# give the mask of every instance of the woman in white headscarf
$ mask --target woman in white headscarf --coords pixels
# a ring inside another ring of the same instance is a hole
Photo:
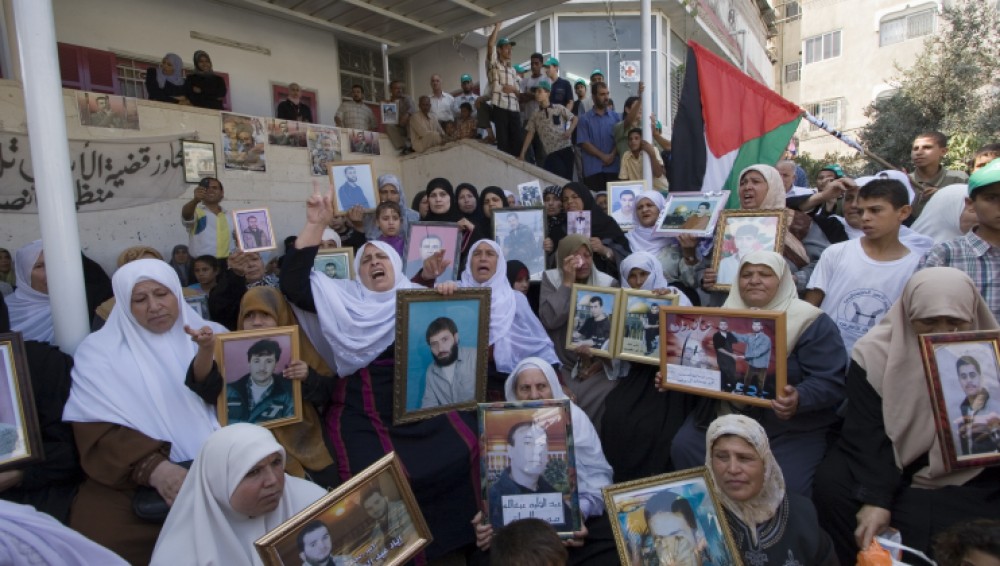
[[[662,194],[654,190],[646,190],[637,195],[633,215],[634,228],[625,235],[633,252],[644,252],[652,254],[662,265],[662,273],[669,281],[678,281],[692,289],[696,288],[696,271],[701,266],[702,258],[698,252],[698,239],[688,235],[674,237],[656,232],[656,224],[660,214],[666,203]]]
[[[919,216],[912,226],[912,230],[929,237],[933,238],[935,244],[952,240],[965,235],[977,222],[976,214],[967,207],[968,184],[954,184],[942,188],[935,192],[927,202]]]
[[[467,519],[475,513],[479,496],[473,485],[473,465],[478,462],[475,413],[453,411],[416,422],[398,425],[393,424],[394,346],[397,331],[396,292],[419,287],[404,278],[401,259],[391,246],[378,240],[361,246],[355,259],[355,280],[334,280],[311,270],[322,232],[334,213],[332,188],[325,196],[315,192],[307,201],[306,224],[286,258],[282,269],[281,290],[295,307],[297,320],[338,377],[326,416],[326,427],[341,478],[345,480],[358,473],[389,452],[394,450],[406,469],[418,503],[434,536],[434,542],[425,550],[428,560],[440,557],[473,542]],[[425,274],[434,260],[426,260],[423,267]]]
[[[324,495],[324,489],[308,481],[287,475],[284,471],[285,452],[269,430],[252,424],[237,423],[216,431],[207,439],[194,463],[158,538],[151,562],[152,566],[182,564],[194,566],[211,566],[227,564],[246,564],[259,565],[263,563],[254,546],[255,541]]]
[[[161,525],[140,520],[132,511],[132,496],[139,486],[153,487],[170,504],[187,474],[177,463],[194,459],[206,438],[219,427],[215,415],[216,397],[197,387],[218,371],[212,359],[215,333],[225,332],[224,327],[204,320],[185,302],[177,275],[166,262],[143,258],[120,267],[112,279],[117,304],[103,328],[84,339],[75,353],[70,396],[63,413],[64,420],[72,423],[82,466],[87,476],[71,508],[70,526],[134,563],[147,564]]]
[[[52,342],[54,338],[54,329],[49,299],[42,241],[36,240],[16,250],[14,265],[16,284],[16,289],[6,300],[9,312],[12,331],[21,332],[24,339],[45,342]]]
[[[808,496],[812,490],[814,472],[825,454],[827,435],[838,420],[835,410],[843,400],[846,361],[838,348],[844,348],[837,325],[821,310],[798,298],[787,261],[775,252],[757,251],[745,256],[740,263],[738,277],[722,309],[758,309],[784,312],[786,317],[786,370],[787,384],[782,391],[773,391],[774,384],[766,376],[757,383],[751,383],[753,373],[736,374],[734,364],[730,378],[723,374],[723,391],[737,393],[756,387],[772,391],[765,397],[771,399],[769,408],[718,401],[703,397],[673,439],[670,456],[677,470],[701,465],[705,457],[704,428],[719,415],[739,412],[759,421],[766,431],[776,458],[781,466],[790,490]],[[715,346],[714,336],[706,336],[701,345],[704,351],[720,356]],[[738,342],[748,341],[751,334],[742,334],[729,330]]]
[[[128,566],[127,562],[115,554],[60,523],[53,517],[37,510],[33,507],[0,500],[0,564],[11,565],[29,565],[92,566],[92,565],[113,566]]]
[[[710,424],[706,436],[706,454],[705,465],[713,478],[717,497],[726,514],[729,529],[744,564],[798,564],[814,566],[839,566],[830,538],[819,526],[815,508],[809,499],[796,493],[786,493],[783,473],[770,449],[767,434],[758,422],[746,416],[732,414],[719,417]]]

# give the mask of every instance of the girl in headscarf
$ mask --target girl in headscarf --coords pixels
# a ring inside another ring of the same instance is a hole
[[[566,234],[566,217],[562,210],[561,193],[562,189],[557,185],[548,185],[543,191],[543,199],[547,225],[546,236],[543,247],[546,254],[547,267],[552,268],[555,264],[555,250],[561,240]]]
[[[159,66],[147,68],[146,72],[145,85],[149,100],[172,103],[189,104],[185,94],[185,82],[182,76],[183,65],[180,56],[174,53],[168,53],[163,58]]]
[[[205,51],[199,50],[194,53],[194,63],[195,71],[187,76],[185,83],[185,95],[192,105],[199,107],[222,110],[228,87],[222,77],[214,73],[211,59]]]
[[[705,427],[720,414],[740,412],[760,422],[767,432],[774,454],[782,469],[791,491],[809,496],[812,488],[814,473],[825,452],[827,435],[838,420],[835,410],[844,398],[844,377],[847,364],[840,349],[844,347],[838,327],[823,311],[798,298],[788,263],[778,253],[757,250],[743,258],[739,267],[739,276],[722,309],[758,309],[786,312],[787,384],[783,390],[774,392],[770,407],[744,406],[703,397],[674,438],[671,448],[672,463],[679,469],[699,466],[705,459]],[[746,376],[740,382],[733,367],[723,377],[723,390],[729,392],[748,384]],[[709,340],[707,336],[700,344],[702,351],[708,351]],[[761,385],[765,390],[770,384],[765,380]]]
[[[530,273],[524,263],[518,260],[508,260],[506,263],[507,275],[507,279],[510,285],[514,290],[527,295],[530,285]]]
[[[729,529],[744,564],[798,564],[816,566],[839,566],[830,538],[819,526],[814,506],[809,499],[796,493],[786,493],[783,473],[770,449],[766,432],[754,419],[741,415],[732,414],[719,417],[710,424],[706,436],[706,466],[712,476],[716,497],[725,511]]]
[[[937,267],[916,271],[886,316],[855,344],[847,377],[847,403],[844,424],[838,441],[830,450],[817,475],[815,499],[823,528],[830,533],[842,563],[851,563],[859,548],[867,548],[873,536],[890,526],[900,531],[904,545],[927,552],[934,534],[970,517],[1000,519],[1000,467],[970,467],[949,471],[936,429],[937,423],[927,387],[919,338],[920,334],[996,330],[999,326],[969,276],[955,268]]]
[[[174,268],[183,287],[189,286],[194,280],[192,271],[193,267],[193,262],[188,250],[188,246],[184,245],[176,245],[171,252],[171,259],[168,263]]]
[[[633,252],[646,252],[654,255],[663,267],[663,273],[669,281],[679,282],[692,291],[696,286],[696,272],[703,262],[703,258],[698,252],[698,239],[689,235],[682,235],[676,238],[656,232],[656,223],[661,211],[666,205],[664,197],[656,190],[646,190],[637,195],[633,213],[633,229],[625,235]]]
[[[4,248],[0,248],[0,281],[8,284],[13,288],[16,284],[16,279],[13,259],[9,251]]]
[[[469,183],[462,182],[456,188],[456,198],[460,212],[463,218],[467,220],[476,226],[482,226],[485,219],[482,212],[479,202],[479,193],[475,186]]]
[[[254,542],[326,494],[324,488],[285,473],[285,450],[267,429],[247,423],[237,423],[216,431],[206,441],[194,463],[158,538],[151,562],[152,566],[181,564],[204,566],[227,564],[263,564]]]
[[[420,213],[415,210],[405,206],[405,194],[400,179],[394,174],[384,174],[377,177],[377,182],[379,202],[393,202],[398,204],[402,210],[400,235],[405,239],[408,233],[409,223],[421,221]],[[365,236],[369,240],[378,240],[382,233],[378,226],[377,219],[374,214],[366,213],[364,217]]]
[[[944,187],[934,193],[913,225],[912,230],[929,237],[933,238],[935,244],[955,239],[967,234],[977,222],[976,214],[967,207],[968,184],[956,184]]]
[[[49,299],[42,241],[37,240],[18,249],[15,254],[14,267],[16,282],[16,289],[6,300],[9,313],[12,331],[22,333],[23,339],[44,342],[52,342],[54,338],[54,329]]]
[[[339,377],[325,420],[341,479],[347,480],[392,450],[401,459],[418,502],[434,536],[434,541],[426,550],[427,559],[435,559],[474,541],[468,521],[478,506],[479,495],[473,486],[478,455],[475,414],[454,411],[405,425],[393,425],[393,361],[397,319],[396,291],[416,287],[403,277],[402,261],[391,247],[379,241],[365,243],[355,259],[356,280],[334,280],[311,270],[322,232],[333,214],[332,187],[325,195],[313,194],[307,202],[307,222],[285,260],[281,285],[308,336]]]
[[[556,347],[556,352],[562,365],[563,379],[575,396],[577,402],[595,424],[599,424],[604,410],[604,401],[609,391],[614,388],[617,374],[613,361],[590,356],[589,349],[581,348],[570,350],[565,347],[570,314],[574,307],[570,304],[573,283],[604,287],[618,287],[617,280],[595,268],[590,240],[579,234],[564,237],[557,248],[557,264],[559,268],[545,271],[542,278],[540,297],[539,317]]]
[[[417,211],[421,220],[424,220],[429,211],[426,191],[419,191],[414,197],[411,204],[411,208]]]
[[[162,260],[142,259],[124,265],[113,276],[112,282],[118,305],[103,328],[84,339],[75,352],[70,395],[62,419],[72,423],[82,466],[87,476],[76,497],[70,515],[70,526],[136,564],[147,564],[161,525],[140,520],[132,510],[132,496],[139,485],[153,487],[170,505],[188,472],[176,463],[191,460],[218,425],[215,415],[216,396],[199,387],[219,372],[212,360],[215,333],[226,332],[222,326],[203,320],[184,300],[175,271]]]
[[[619,262],[632,252],[629,243],[618,223],[603,210],[597,206],[591,191],[581,183],[572,182],[562,187],[561,198],[564,212],[587,210],[591,212],[591,232],[590,245],[593,256],[593,261],[598,270],[607,273],[617,273]],[[561,264],[557,263],[556,268],[560,268]]]

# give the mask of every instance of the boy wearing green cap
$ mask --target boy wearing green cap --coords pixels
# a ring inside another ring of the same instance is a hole
[[[573,88],[569,81],[560,77],[559,61],[554,57],[549,57],[543,64],[543,69],[549,81],[552,86],[550,94],[550,102],[554,105],[561,105],[570,108],[573,101]]]
[[[566,179],[572,180],[574,156],[570,139],[577,124],[577,118],[565,106],[550,104],[551,85],[546,79],[536,85],[535,98],[539,108],[528,122],[526,130],[527,134],[518,159],[524,160],[528,148],[537,133],[547,155],[542,166],[546,170]]]
[[[476,118],[476,102],[478,96],[473,89],[473,83],[471,75],[467,74],[463,74],[460,79],[462,93],[454,97],[453,113],[457,120],[461,113],[461,107],[463,103],[469,103],[472,109],[471,117]]]
[[[956,268],[968,273],[996,318],[1000,318],[1000,239],[1000,159],[996,159],[974,172],[969,179],[966,205],[975,213],[979,224],[965,235],[954,240],[935,245],[921,260],[918,268],[943,266]]]

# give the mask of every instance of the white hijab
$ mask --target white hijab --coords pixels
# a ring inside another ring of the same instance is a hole
[[[401,258],[389,244],[379,241],[370,241],[365,246],[375,246],[388,255],[395,279],[393,288],[383,292],[371,291],[363,285],[359,278],[352,280],[335,280],[317,272],[311,273],[310,280],[322,337],[312,335],[309,325],[303,326],[314,344],[325,342],[330,348],[323,348],[324,357],[333,356],[332,365],[339,376],[346,377],[367,366],[395,340],[396,318],[396,291],[403,289],[422,288],[405,278]],[[360,273],[360,261],[366,249],[362,246],[354,260],[354,273]]]
[[[628,282],[628,276],[632,269],[638,268],[649,273],[649,275],[641,286],[640,290],[652,291],[658,289],[668,289],[679,296],[678,305],[683,306],[692,306],[690,299],[682,292],[671,285],[664,275],[662,269],[662,263],[651,253],[644,251],[638,251],[631,254],[620,263],[620,280],[622,288],[631,288]]]
[[[604,511],[602,488],[612,483],[613,471],[604,454],[599,436],[590,420],[581,408],[571,401],[570,405],[571,411],[573,440],[576,460],[578,489],[581,511],[584,518],[599,515]],[[537,357],[529,357],[521,361],[510,374],[505,383],[505,397],[507,401],[518,401],[515,391],[516,378],[525,368],[536,368],[543,372],[548,380],[553,399],[563,399],[567,398],[551,364]]]
[[[33,289],[31,285],[31,274],[33,267],[43,250],[42,240],[37,240],[18,249],[15,254],[14,262],[16,289],[13,294],[6,298],[11,322],[11,330],[22,333],[24,340],[32,340],[44,342],[52,342],[54,338],[54,330],[51,309],[48,295]]]
[[[968,184],[953,184],[942,188],[934,193],[911,228],[917,232],[934,239],[934,244],[952,240],[964,235],[960,228],[960,218],[966,206],[966,198],[968,194]]]
[[[246,564],[261,565],[262,561],[254,547],[255,541],[324,495],[324,489],[308,481],[285,475],[284,490],[276,509],[264,515],[251,517],[239,513],[230,506],[230,498],[246,475],[259,461],[278,451],[285,458],[285,452],[269,430],[247,423],[237,423],[216,431],[206,441],[185,480],[157,540],[151,562],[152,566],[182,564],[196,566],[214,566],[228,564]]]
[[[185,302],[177,274],[168,263],[154,259],[142,259],[124,265],[115,272],[112,281],[116,304],[126,307],[131,304],[132,289],[140,282],[150,280],[166,286],[178,300],[179,315],[172,328],[161,334],[154,334],[140,325],[128,307],[113,309],[104,327],[83,340],[75,353],[70,397],[64,409],[63,420],[74,422],[104,422],[126,426],[152,438],[171,443],[171,461],[185,461],[194,458],[206,438],[219,427],[213,406],[208,405],[185,385],[187,371],[198,347],[184,331],[185,325],[196,329],[208,325],[216,334],[228,332],[223,326],[205,320]]]
[[[650,252],[655,254],[671,243],[674,238],[656,232],[656,223],[648,227],[643,227],[638,217],[638,203],[643,199],[650,200],[660,212],[666,205],[666,201],[658,191],[652,190],[641,191],[635,200],[636,205],[632,213],[633,229],[625,234],[633,252],[639,251]]]
[[[525,295],[513,290],[507,278],[507,270],[506,261],[501,248],[494,240],[478,240],[469,250],[465,269],[461,276],[460,287],[469,288],[487,287],[491,289],[490,330],[490,343],[493,347],[493,356],[498,372],[509,373],[514,367],[517,360],[532,356],[537,356],[555,364],[559,363],[553,344],[541,323],[532,311]],[[489,245],[497,254],[497,269],[490,279],[483,283],[477,283],[472,273],[472,254],[481,245]]]
[[[33,507],[0,500],[0,564],[18,564],[72,566],[129,566],[127,562],[109,550],[88,539],[76,531],[64,526],[51,516],[38,511]]]

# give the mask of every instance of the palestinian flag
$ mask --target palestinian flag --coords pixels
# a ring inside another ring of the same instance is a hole
[[[694,41],[690,40],[683,87],[672,133],[670,191],[695,191],[712,192],[725,189],[730,190],[729,208],[737,207],[738,174],[746,166],[761,163],[773,165],[780,159],[799,123],[802,110]]]

